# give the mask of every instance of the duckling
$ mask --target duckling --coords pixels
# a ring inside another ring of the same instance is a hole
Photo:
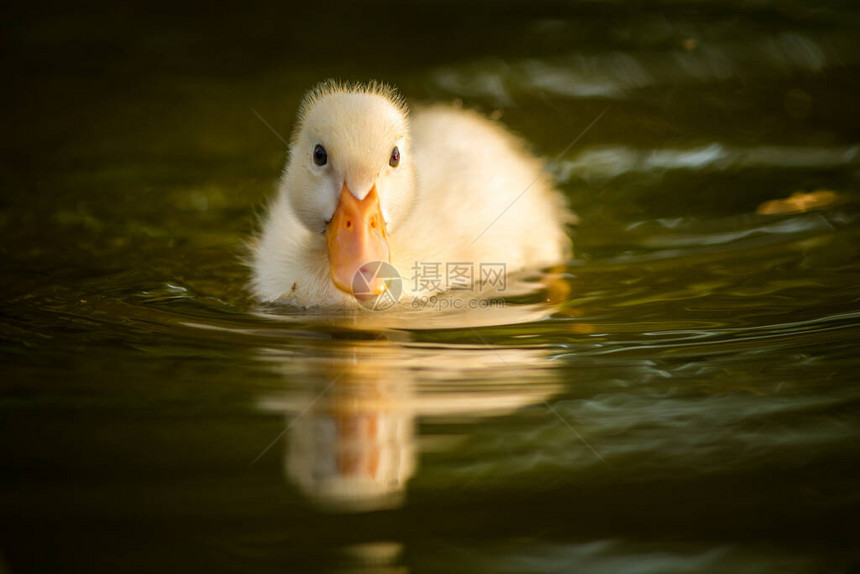
[[[381,83],[341,83],[329,80],[313,88],[301,103],[287,161],[276,194],[263,219],[261,232],[251,247],[251,290],[260,302],[284,302],[299,306],[357,307],[365,297],[382,294],[390,283],[376,273],[379,261],[392,265],[402,277],[403,299],[433,295],[449,288],[444,274],[451,264],[471,268],[472,289],[482,281],[478,271],[484,263],[508,273],[558,264],[571,254],[571,243],[564,227],[575,219],[544,169],[544,162],[530,154],[523,143],[499,124],[476,113],[448,105],[433,105],[409,111],[403,97],[393,88]],[[434,281],[419,281],[422,270],[433,269]],[[368,290],[356,291],[356,277]]]

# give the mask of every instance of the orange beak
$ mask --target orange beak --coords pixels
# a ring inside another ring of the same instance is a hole
[[[386,226],[382,213],[375,185],[363,200],[356,199],[344,183],[336,210],[326,229],[326,237],[332,280],[339,289],[360,298],[370,298],[383,292],[386,288],[385,281],[375,276],[379,265],[368,268],[367,264],[376,261],[390,263],[390,257]]]

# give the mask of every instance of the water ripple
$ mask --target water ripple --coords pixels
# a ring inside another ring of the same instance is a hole
[[[718,143],[713,144],[685,150],[675,149],[638,149],[625,146],[608,146],[593,148],[580,152],[574,159],[557,161],[554,168],[558,179],[563,182],[581,179],[592,181],[610,180],[624,175],[660,172],[671,170],[695,170],[700,172],[760,168],[801,169],[827,169],[841,167],[856,166],[860,157],[860,145],[824,147],[802,146],[765,146],[746,148],[733,147]]]
[[[557,97],[622,99],[636,90],[653,86],[726,81],[732,79],[750,79],[797,73],[819,73],[829,68],[849,66],[857,61],[857,53],[850,38],[839,34],[809,34],[787,31],[745,42],[698,42],[666,51],[583,53],[540,59],[526,59],[510,62],[486,60],[438,69],[433,76],[436,84],[456,96],[486,98],[498,105],[511,105],[514,93],[524,90],[535,93],[548,93]]]

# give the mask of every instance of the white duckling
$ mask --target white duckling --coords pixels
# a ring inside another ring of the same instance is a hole
[[[475,284],[480,280],[479,265],[503,265],[507,273],[559,263],[571,252],[565,225],[573,219],[540,160],[529,154],[522,143],[498,124],[471,112],[448,106],[430,106],[408,114],[405,102],[397,92],[382,83],[343,84],[328,80],[314,88],[302,101],[279,190],[264,219],[262,231],[252,249],[252,289],[259,301],[280,301],[302,306],[354,307],[358,304],[353,286],[357,272],[364,276],[374,295],[386,290],[386,282],[374,276],[369,262],[387,261],[401,273],[404,297],[428,296],[446,289],[447,264],[471,265]],[[439,281],[417,281],[421,269],[439,270]]]

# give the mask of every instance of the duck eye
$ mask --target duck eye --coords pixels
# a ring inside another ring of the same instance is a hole
[[[313,154],[313,159],[314,163],[318,166],[323,166],[327,164],[327,153],[325,149],[322,145],[318,144],[314,147]]]
[[[398,147],[395,146],[392,151],[390,156],[389,165],[392,167],[396,167],[399,165],[400,157],[400,153]]]

